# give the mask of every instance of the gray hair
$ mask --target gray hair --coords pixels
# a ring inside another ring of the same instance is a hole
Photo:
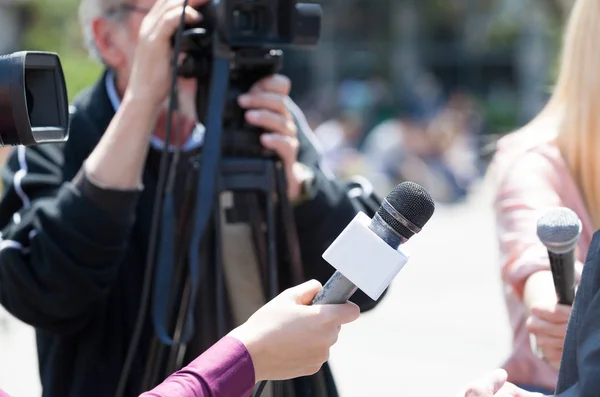
[[[91,57],[99,61],[103,62],[96,45],[94,38],[92,26],[92,21],[96,18],[106,16],[111,10],[115,10],[122,4],[122,0],[80,0],[79,10],[78,12],[80,25],[81,25],[84,43]]]

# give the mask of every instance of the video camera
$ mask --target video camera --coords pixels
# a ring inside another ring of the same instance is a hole
[[[18,52],[0,56],[0,146],[22,145],[29,146],[45,143],[66,141],[68,135],[69,111],[66,86],[60,60],[57,54],[44,52]]]
[[[211,44],[213,39],[217,40],[217,45],[222,49],[228,49],[234,52],[246,49],[272,49],[280,47],[303,47],[316,45],[320,37],[322,14],[321,5],[309,3],[299,3],[294,0],[214,0],[198,9],[203,16],[203,21],[196,25],[187,25],[183,35],[184,39],[182,51],[191,54],[204,50]],[[190,74],[191,69],[184,70],[180,74]]]
[[[261,157],[272,157],[272,153],[267,153],[258,142],[260,131],[246,123],[243,116],[244,112],[236,105],[235,98],[250,89],[253,84],[263,78],[276,73],[282,68],[283,48],[310,48],[316,46],[320,38],[322,13],[320,4],[300,3],[295,0],[214,0],[198,9],[204,18],[198,25],[186,25],[182,33],[181,51],[187,55],[179,67],[178,74],[183,77],[195,78],[199,81],[196,102],[198,119],[203,121],[210,106],[215,106],[209,100],[209,82],[213,80],[214,63],[217,58],[227,60],[229,65],[229,75],[223,124],[223,140],[222,151],[223,155]]]
[[[294,0],[217,0],[205,6],[208,15],[207,24],[217,28],[219,36],[223,43],[233,48],[246,48],[250,47],[263,48],[282,46],[313,46],[319,41],[322,10],[320,4],[298,3]]]

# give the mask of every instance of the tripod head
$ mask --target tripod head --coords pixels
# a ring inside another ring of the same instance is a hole
[[[246,92],[258,81],[281,70],[283,57],[282,47],[293,48],[314,47],[319,40],[322,12],[321,6],[315,4],[297,3],[293,0],[216,0],[198,9],[204,17],[200,25],[187,26],[183,33],[181,49],[186,55],[178,71],[180,76],[197,79],[196,109],[199,120],[204,120],[210,106],[224,106],[222,153],[225,156],[237,156],[274,158],[274,154],[264,149],[258,140],[263,130],[245,123],[244,110],[237,105],[237,97]],[[216,104],[208,103],[210,82],[212,78],[214,62],[216,58],[227,60],[229,77],[227,91],[224,104]]]

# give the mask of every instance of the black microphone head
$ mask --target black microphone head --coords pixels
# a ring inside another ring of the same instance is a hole
[[[566,253],[572,251],[576,245],[582,229],[582,224],[577,214],[570,209],[562,207],[551,210],[539,219],[537,225],[537,234],[539,238],[549,251],[556,254]]]
[[[435,205],[431,196],[424,187],[412,182],[403,182],[397,186],[386,198],[377,213],[384,221],[389,226],[407,240],[420,231],[429,220],[433,214],[435,209]]]

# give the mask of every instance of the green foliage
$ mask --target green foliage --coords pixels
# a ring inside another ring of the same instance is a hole
[[[72,54],[68,52],[63,52],[61,55],[61,60],[66,80],[69,97],[70,101],[83,89],[89,86],[96,81],[102,72],[102,66],[97,62],[88,58],[86,53],[84,57]]]
[[[488,129],[484,132],[487,134],[503,134],[511,131],[517,128],[519,122],[518,117],[518,101],[515,101],[510,104],[501,103],[491,100],[483,103],[484,107],[484,115]]]
[[[494,24],[491,29],[488,36],[487,41],[489,48],[505,48],[509,47],[515,43],[520,33],[520,25],[515,21],[505,20],[500,23]]]
[[[70,101],[80,91],[94,82],[101,72],[102,66],[89,58],[87,52],[84,48],[77,15],[79,0],[32,0],[27,9],[27,17],[26,34],[22,37],[21,48],[28,50],[50,51],[59,53],[66,81]]]

